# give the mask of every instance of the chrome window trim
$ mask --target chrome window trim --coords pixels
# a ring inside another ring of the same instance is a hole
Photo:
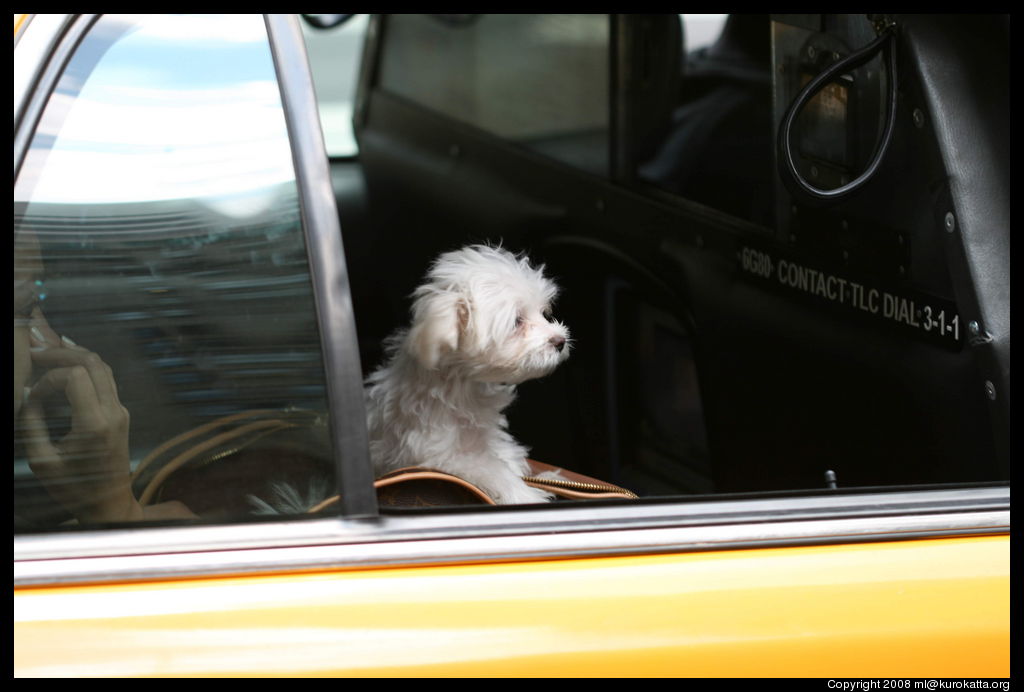
[[[320,331],[331,423],[331,431],[342,513],[348,516],[376,516],[377,507],[365,420],[361,366],[341,232],[311,74],[298,18],[294,15],[264,15],[275,65],[290,139],[305,231],[311,278]]]
[[[841,544],[959,536],[1006,535],[1010,530],[1009,487],[975,488],[769,498],[702,500],[691,502],[644,502],[599,506],[583,503],[561,507],[506,509],[473,513],[471,523],[464,512],[390,515],[361,520],[328,519],[214,527],[172,527],[49,535],[21,536],[15,539],[15,586],[165,579],[385,567],[696,552],[714,550]]]
[[[20,119],[20,114],[41,75],[54,48],[65,28],[73,19],[73,15],[49,14],[32,14],[27,16],[21,29],[15,36],[14,54],[16,66],[13,77],[13,85],[15,130]]]
[[[14,31],[14,47],[16,48],[18,43],[29,25],[30,25],[35,14],[25,13],[19,29],[19,23],[17,17],[22,15],[18,13],[14,13],[15,18]]]
[[[38,14],[28,18],[14,48],[14,154],[13,171],[16,178],[38,120],[60,75],[79,41],[98,15]]]
[[[384,18],[382,14],[370,14],[364,39],[363,48],[355,96],[353,104],[353,132],[358,133],[366,122],[370,92],[375,84],[377,66],[379,62],[380,39]]]

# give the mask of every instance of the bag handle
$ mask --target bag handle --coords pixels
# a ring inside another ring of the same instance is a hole
[[[779,165],[787,175],[783,178],[791,181],[800,192],[810,199],[825,203],[838,201],[859,189],[875,175],[890,145],[895,127],[898,95],[898,80],[896,55],[897,29],[895,22],[886,16],[875,20],[873,15],[869,15],[878,36],[869,44],[832,64],[808,82],[785,112],[778,132]],[[817,93],[843,73],[861,66],[874,57],[879,51],[883,51],[888,75],[888,98],[885,125],[874,155],[865,170],[851,182],[834,189],[826,190],[815,187],[805,180],[796,167],[791,139],[791,131],[797,115]]]
[[[132,474],[132,482],[138,481],[145,469],[183,445],[190,445],[161,466],[139,497],[139,503],[144,506],[150,504],[160,488],[171,475],[203,454],[222,447],[235,440],[240,440],[240,444],[211,455],[206,461],[211,461],[228,456],[271,434],[282,430],[315,425],[319,416],[316,412],[299,409],[276,410],[272,409],[257,409],[224,416],[180,434],[161,444],[142,459]],[[201,438],[227,426],[231,427],[198,442]],[[263,419],[238,425],[238,423],[263,417]]]

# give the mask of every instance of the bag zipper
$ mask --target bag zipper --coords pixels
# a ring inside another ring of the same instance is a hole
[[[608,492],[623,493],[631,499],[639,499],[637,495],[627,489],[612,485],[588,483],[573,481],[562,479],[541,478],[536,476],[527,476],[522,479],[526,482],[585,491],[596,492]]]

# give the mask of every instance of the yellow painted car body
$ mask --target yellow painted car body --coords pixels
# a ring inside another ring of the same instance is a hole
[[[365,570],[109,585],[19,589],[15,598],[15,670],[18,675],[137,675],[642,676],[998,677],[1009,676],[1009,553],[1007,536],[634,557]]]

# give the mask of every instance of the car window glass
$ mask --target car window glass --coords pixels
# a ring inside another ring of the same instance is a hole
[[[15,338],[15,518],[20,531],[149,519],[234,520],[257,515],[275,502],[271,484],[281,481],[300,494],[316,482],[327,493],[334,485],[325,425],[324,376],[295,178],[286,126],[265,26],[260,15],[142,16],[102,16],[77,48],[46,105],[15,184],[14,324]]]
[[[609,83],[609,15],[519,14],[489,14],[485,15],[390,15],[386,29],[388,37],[380,63],[380,85],[387,91],[564,162],[603,176],[608,171]]]
[[[683,34],[679,55],[664,57],[664,64],[636,67],[657,73],[667,69],[673,71],[671,82],[677,85],[668,101],[658,100],[655,106],[656,114],[648,113],[644,119],[647,127],[634,154],[636,179],[669,192],[766,227],[774,226],[774,197],[771,75],[771,39],[769,15],[681,15]]]
[[[301,22],[311,70],[317,95],[320,116],[327,152],[330,157],[353,157],[359,150],[353,133],[352,124],[353,108],[364,40],[368,24],[368,14],[356,14],[340,24],[326,29],[313,27],[306,21]]]

